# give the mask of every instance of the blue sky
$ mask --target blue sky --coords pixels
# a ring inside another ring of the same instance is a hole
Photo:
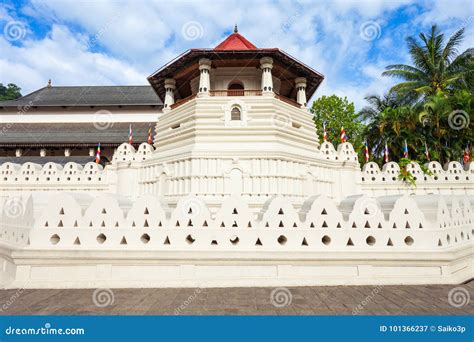
[[[382,94],[396,81],[380,75],[387,64],[410,62],[404,39],[427,30],[435,22],[449,35],[462,27],[467,27],[466,38],[460,50],[473,46],[474,6],[472,1],[456,0],[445,1],[411,0],[383,1],[377,0],[345,1],[260,1],[256,0],[192,1],[84,1],[62,0],[20,1],[0,0],[0,82],[18,84],[25,94],[44,86],[50,78],[54,85],[123,85],[146,84],[146,77],[179,54],[190,48],[215,46],[231,32],[236,22],[240,32],[258,47],[279,47],[325,75],[325,80],[313,99],[323,95],[335,94],[348,97],[360,109],[364,104],[364,97],[369,94]]]

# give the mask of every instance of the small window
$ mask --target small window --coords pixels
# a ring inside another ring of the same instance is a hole
[[[239,108],[237,107],[233,107],[231,111],[231,120],[234,121],[240,121],[241,119],[241,112]]]

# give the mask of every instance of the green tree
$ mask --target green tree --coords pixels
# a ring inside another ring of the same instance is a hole
[[[428,147],[432,159],[444,163],[451,160],[460,160],[464,150],[474,139],[473,114],[472,105],[474,99],[472,93],[466,90],[457,90],[451,94],[441,91],[434,95],[426,97],[424,101],[413,104],[408,104],[395,100],[386,94],[384,97],[372,96],[365,98],[370,104],[361,110],[359,114],[366,124],[363,135],[367,138],[374,159],[382,163],[385,141],[390,148],[390,160],[399,161],[403,156],[403,147],[406,139],[410,158],[426,162],[425,149],[425,142]]]
[[[406,139],[409,150],[409,155],[413,158],[417,154],[415,150],[418,144],[423,144],[422,134],[417,130],[418,120],[418,115],[416,109],[411,106],[392,103],[391,107],[383,98],[373,96],[369,97],[371,104],[361,110],[360,114],[367,124],[363,132],[367,140],[371,154],[374,160],[383,164],[383,158],[385,143],[389,147],[390,155],[390,160],[398,161],[403,155],[404,143]],[[383,102],[375,102],[373,98],[379,98]]]
[[[444,92],[439,92],[427,98],[420,108],[420,121],[425,130],[426,139],[429,143],[430,147],[433,151],[433,157],[443,163],[453,160],[461,160],[464,149],[474,141],[474,122],[472,105],[474,101],[472,93],[466,90],[456,90],[451,94]]]
[[[22,96],[20,90],[21,92],[21,88],[14,84],[10,83],[5,87],[1,82],[0,84],[0,101],[13,100],[14,100]]]
[[[342,98],[335,95],[323,96],[313,102],[311,110],[314,116],[314,120],[321,143],[323,139],[323,125],[326,124],[326,129],[328,136],[328,140],[336,146],[340,143],[340,136],[341,128],[343,126],[348,137],[348,141],[353,145],[355,150],[359,155],[359,160],[362,161],[363,155],[363,139],[361,135],[364,125],[359,119],[358,115],[355,111],[353,103],[348,101],[346,97]]]
[[[434,95],[440,91],[449,91],[460,87],[467,88],[472,81],[473,65],[473,57],[472,48],[462,54],[458,55],[457,48],[462,41],[464,36],[464,29],[461,29],[453,34],[445,44],[444,34],[440,32],[436,25],[433,25],[429,34],[421,33],[418,40],[413,37],[409,37],[406,39],[413,65],[396,64],[387,66],[382,75],[399,78],[405,81],[394,86],[392,90],[409,96],[413,96],[415,100]]]
[[[451,160],[461,160],[464,149],[472,144],[474,127],[473,108],[472,110],[474,82],[474,49],[471,48],[459,55],[457,49],[464,36],[464,29],[457,31],[446,41],[443,35],[434,24],[428,34],[421,33],[418,40],[412,37],[406,38],[413,65],[396,64],[387,66],[386,70],[382,75],[400,78],[404,81],[392,87],[389,93],[381,97],[375,95],[367,97],[368,105],[361,110],[359,114],[366,126],[363,133],[367,138],[375,160],[382,162],[385,142],[389,145],[390,159],[397,161],[403,159],[404,141],[408,142],[409,158],[426,162],[425,143],[433,160],[438,160],[443,164]]]
[[[449,160],[451,156],[445,144],[447,135],[451,133],[447,122],[449,113],[452,112],[452,107],[448,99],[447,94],[439,91],[437,93],[426,98],[426,101],[422,104],[419,116],[419,120],[424,127],[429,127],[426,137],[432,150],[431,153],[433,157],[443,163],[447,160]]]

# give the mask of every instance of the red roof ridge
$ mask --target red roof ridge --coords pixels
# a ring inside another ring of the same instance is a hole
[[[240,34],[237,32],[235,32],[230,35],[227,38],[214,48],[214,50],[258,50],[258,48],[244,37]]]

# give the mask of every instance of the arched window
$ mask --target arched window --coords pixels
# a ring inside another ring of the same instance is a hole
[[[234,121],[240,121],[241,119],[241,110],[237,107],[233,107],[231,111],[231,120]]]
[[[228,89],[229,90],[244,90],[244,86],[243,86],[242,82],[238,81],[233,81],[229,84]]]

